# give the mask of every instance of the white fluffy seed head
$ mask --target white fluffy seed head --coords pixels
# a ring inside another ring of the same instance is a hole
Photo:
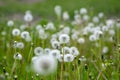
[[[45,48],[44,51],[45,54],[49,54],[51,50],[50,48]]]
[[[108,31],[108,27],[106,26],[102,26],[102,31]]]
[[[66,34],[61,34],[59,37],[59,42],[62,44],[69,43],[70,39],[70,37]]]
[[[107,46],[104,46],[102,50],[103,55],[104,54],[107,53],[109,49],[108,48]]]
[[[62,12],[61,6],[57,5],[56,5],[54,9],[55,12],[58,17],[62,16],[61,15],[61,10]]]
[[[62,31],[63,33],[68,34],[70,33],[71,28],[68,26],[67,26],[63,28]]]
[[[109,27],[113,27],[113,26],[115,22],[115,21],[111,19],[107,19],[109,20],[106,20],[106,25]]]
[[[58,61],[61,62],[64,60],[63,54],[60,54],[59,58],[58,56]]]
[[[33,65],[33,70],[37,73],[41,75],[47,75],[51,74],[55,71],[57,67],[57,63],[56,58],[55,60],[52,56],[48,55],[42,55],[40,56],[34,60],[32,67]]]
[[[69,15],[67,11],[63,12],[63,20],[69,20]]]
[[[20,49],[23,49],[24,47],[24,43],[22,42],[17,42],[16,47]]]
[[[18,52],[16,53],[15,53],[13,58],[17,60],[22,60],[22,55]]]
[[[20,30],[18,29],[13,29],[12,31],[12,35],[15,36],[19,36],[20,34]]]
[[[99,19],[96,15],[94,18],[93,16],[93,21],[94,23],[98,23],[99,21]]]
[[[43,40],[44,40],[48,38],[48,34],[47,33],[43,33],[45,34],[39,35],[39,38]]]
[[[60,43],[59,42],[55,40],[56,41],[51,42],[52,48],[57,49],[61,48],[60,47]]]
[[[63,47],[61,52],[63,53],[61,54],[69,54],[70,52],[70,48],[65,46],[66,47]]]
[[[49,54],[55,58],[56,58],[57,60],[60,55],[60,51],[56,49],[52,50],[51,50]]]
[[[81,56],[79,59],[80,61],[85,62],[87,59],[86,60],[85,56]]]
[[[80,10],[80,14],[87,14],[87,9],[85,8],[81,8]]]
[[[38,56],[42,55],[44,51],[43,48],[39,47],[37,47],[34,49],[34,53],[37,57]]]
[[[36,28],[37,31],[41,30],[42,29],[43,29],[42,25],[37,25]]]
[[[21,25],[20,28],[20,30],[24,30],[28,27],[25,25]]]
[[[84,44],[85,43],[85,39],[83,38],[79,38],[78,41],[79,44]]]
[[[29,36],[28,35],[25,39],[26,42],[28,42],[32,41],[32,38]]]
[[[24,20],[27,22],[31,22],[33,19],[33,17],[31,13],[29,12],[27,12],[24,17]]]
[[[25,39],[29,36],[29,32],[27,31],[23,31],[21,34],[21,38]]]
[[[78,35],[75,33],[74,32],[71,36],[72,40],[77,40],[78,39]]]
[[[7,26],[12,27],[14,24],[15,23],[11,20],[10,19],[7,23]]]
[[[48,30],[55,30],[55,26],[54,26],[53,22],[49,22],[46,26],[45,29]]]
[[[96,41],[97,39],[96,35],[90,35],[89,38],[90,41]]]
[[[103,18],[104,17],[104,13],[102,12],[101,11],[98,15],[99,18]]]
[[[79,55],[80,54],[77,48],[75,47],[71,47],[70,50],[71,54],[75,56],[75,57]]]
[[[88,15],[84,15],[83,18],[84,21],[88,21],[89,20],[89,16]]]
[[[65,54],[64,57],[64,61],[67,62],[72,62],[74,60],[74,56],[71,54]]]

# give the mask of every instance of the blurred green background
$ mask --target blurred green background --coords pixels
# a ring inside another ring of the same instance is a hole
[[[54,19],[55,15],[54,10],[54,6],[56,5],[60,5],[62,6],[62,10],[64,11],[68,11],[72,17],[74,10],[78,10],[82,7],[84,7],[88,9],[89,10],[91,10],[95,13],[93,14],[97,14],[99,12],[103,12],[109,17],[115,17],[115,16],[119,17],[120,11],[120,0],[0,0],[0,21],[4,20],[2,19],[7,19],[11,18],[10,19],[14,17],[14,16],[18,18],[22,18],[20,17],[23,16],[26,10],[31,10],[34,16],[36,16],[36,18],[41,18]]]

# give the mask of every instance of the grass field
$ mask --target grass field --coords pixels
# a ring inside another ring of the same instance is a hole
[[[100,1],[94,0],[59,0],[61,1],[55,0],[32,0],[28,1],[20,0],[0,0],[0,80],[120,80],[120,26],[120,22],[119,18],[120,10],[119,0],[98,0]],[[59,4],[61,6],[55,6]],[[76,9],[79,12],[75,12]]]
[[[93,13],[104,12],[106,15],[111,16],[115,16],[120,14],[120,7],[119,3],[120,1],[118,0],[98,0],[100,1],[92,0],[85,0],[87,1],[83,0],[63,0],[59,1],[55,0],[35,0],[36,1],[35,3],[34,0],[32,0],[30,1],[33,1],[33,3],[31,2],[30,4],[29,0],[24,0],[26,1],[22,0],[1,0],[0,3],[0,16],[4,16],[8,15],[7,16],[19,13],[19,14],[23,14],[26,10],[30,10],[36,15],[41,17],[48,18],[54,17],[53,9],[55,5],[61,5],[64,11],[65,10],[69,11],[69,12],[72,16],[75,9],[81,9],[79,8],[84,7],[90,10],[92,10],[95,12]]]

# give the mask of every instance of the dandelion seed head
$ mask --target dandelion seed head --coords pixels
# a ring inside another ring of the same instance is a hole
[[[11,20],[10,19],[7,23],[7,26],[12,27],[14,24],[15,23]]]
[[[54,40],[51,44],[54,49],[59,49],[60,47],[60,43],[59,42],[55,40],[55,42]]]
[[[78,56],[80,54],[77,48],[75,47],[71,47],[70,50],[71,54],[75,55],[73,56]]]
[[[74,60],[74,56],[71,54],[65,54],[64,57],[64,61],[67,62],[72,62]]]
[[[80,38],[76,41],[78,41],[78,43],[83,44],[85,43],[85,39],[84,38]]]
[[[34,50],[35,55],[37,56],[42,55],[44,51],[43,48],[39,47],[36,47]]]
[[[57,5],[56,5],[54,9],[54,10],[56,14],[56,15],[60,17],[61,16],[61,12],[62,10],[61,6]]]
[[[22,55],[18,52],[16,53],[15,53],[13,58],[17,60],[22,60]]]
[[[87,14],[87,9],[85,8],[81,8],[80,10],[80,14]]]
[[[30,12],[26,12],[25,17],[24,15],[24,20],[27,22],[31,22],[33,19],[33,17],[31,13]]]
[[[22,42],[17,42],[16,47],[20,49],[23,49],[24,47],[24,43]]]
[[[51,56],[47,55],[44,55],[40,56],[36,59],[38,60],[35,60],[34,64],[33,62],[33,70],[37,73],[43,75],[47,75],[51,74],[55,71],[57,67],[57,63],[55,59]]]
[[[85,62],[87,59],[86,60],[85,56],[81,56],[79,59],[80,61]]]
[[[68,43],[70,41],[70,37],[66,34],[61,34],[59,37],[59,41],[61,44]]]
[[[99,21],[99,19],[96,15],[94,18],[93,16],[93,21],[94,23],[98,23]]]
[[[29,32],[27,31],[23,31],[21,34],[21,38],[25,39],[29,36]]]
[[[13,29],[12,31],[12,35],[15,36],[19,36],[20,34],[20,30],[18,29]]]
[[[49,54],[55,58],[57,59],[60,55],[60,51],[56,49],[52,50],[51,50]]]
[[[63,13],[63,20],[66,20],[64,21],[69,20],[70,17],[69,16],[68,12],[66,11],[64,12]]]

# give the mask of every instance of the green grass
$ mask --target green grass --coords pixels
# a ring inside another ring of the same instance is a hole
[[[104,12],[106,15],[111,16],[115,16],[120,14],[120,9],[119,0],[60,0],[62,1],[54,0],[44,0],[43,2],[39,2],[31,4],[26,3],[22,3],[18,1],[14,0],[3,0],[0,2],[3,2],[3,5],[0,6],[0,16],[13,15],[11,14],[19,13],[23,14],[26,10],[31,10],[33,14],[34,14],[41,17],[48,18],[52,18],[54,14],[54,6],[57,5],[61,5],[63,9],[63,11],[67,10],[71,15],[73,15],[73,11],[76,9],[78,9],[78,11],[81,7],[85,7],[89,9],[89,10],[93,10],[95,13],[95,14],[99,12]]]
[[[36,75],[31,69],[31,60],[34,55],[35,57],[34,50],[37,46],[39,46],[43,48],[49,48],[53,49],[50,43],[51,35],[60,31],[62,29],[58,27],[62,24],[70,27],[70,29],[80,30],[85,27],[86,27],[89,22],[91,22],[92,16],[91,17],[91,12],[93,12],[94,17],[99,12],[104,12],[108,17],[112,16],[112,17],[116,16],[120,13],[120,9],[119,0],[98,0],[100,1],[94,0],[59,0],[61,1],[55,0],[47,0],[43,1],[43,2],[30,4],[26,3],[21,3],[15,0],[2,0],[0,1],[6,4],[0,6],[0,78],[3,74],[4,77],[6,72],[7,72],[11,75],[7,76],[12,78],[9,78],[5,77],[5,80],[13,80],[13,76],[16,75],[18,76],[18,80],[76,80],[120,80],[120,71],[119,73],[120,67],[120,46],[117,45],[120,45],[120,28],[117,28],[116,25],[118,22],[115,21],[114,27],[109,29],[111,29],[115,31],[115,35],[111,36],[108,34],[109,30],[105,32],[104,33],[100,38],[101,39],[91,42],[89,39],[89,37],[92,33],[87,34],[89,35],[79,34],[79,37],[83,37],[85,39],[85,43],[83,44],[78,44],[77,40],[73,40],[70,38],[70,44],[61,45],[70,47],[73,46],[77,47],[80,53],[75,59],[73,62],[66,63],[62,63],[65,65],[63,66],[61,62],[58,62],[58,64],[57,71],[53,74],[46,76],[41,76],[43,75],[36,76]],[[15,25],[11,27],[8,27],[6,23],[7,23],[8,19],[7,17],[12,15],[15,14],[23,14],[27,10],[31,10],[33,14],[33,16],[38,17],[43,19],[41,22],[41,20],[36,23],[32,26],[30,26],[26,29],[24,30],[30,32],[30,35],[33,41],[31,42],[27,42],[19,36],[16,36],[16,37],[11,34],[13,29],[16,28],[20,29],[19,28],[20,25],[25,23],[25,22],[17,20],[14,21]],[[90,15],[90,21],[86,22],[84,22],[80,25],[71,25],[71,21],[73,18],[73,14],[75,9],[79,10],[82,6],[88,9],[88,15]],[[49,34],[48,38],[44,40],[38,38],[38,30],[35,29],[36,25],[43,24],[41,25],[45,25],[49,22],[47,21],[52,21],[55,25],[56,29],[55,31],[45,30],[45,32]],[[56,5],[61,5],[63,10],[63,11],[67,11],[70,13],[71,19],[67,21],[59,20],[56,19],[54,11],[54,6]],[[21,61],[17,60],[17,65],[15,70],[14,68],[12,72],[12,68],[15,61],[13,58],[13,56],[16,52],[20,52],[23,58]],[[13,45],[14,41],[20,41],[24,43],[25,47],[22,49],[14,48]],[[95,26],[98,26],[103,27],[101,26],[101,22],[105,26],[106,16],[100,20],[100,23],[95,23]],[[102,54],[102,50],[104,46],[108,46],[109,50],[106,54]],[[85,61],[80,61],[79,58],[84,55],[87,60]],[[113,39],[112,43],[106,40],[110,37],[114,38]],[[4,31],[8,34],[2,36],[1,32]],[[95,43],[98,43],[99,47],[95,47]],[[102,67],[102,63],[103,64],[107,65],[104,67]],[[35,43],[32,46],[31,43]],[[70,36],[72,32],[70,32]],[[4,72],[4,68],[5,66],[5,70]],[[63,54],[62,51],[61,54]],[[9,48],[8,46],[9,43]]]

